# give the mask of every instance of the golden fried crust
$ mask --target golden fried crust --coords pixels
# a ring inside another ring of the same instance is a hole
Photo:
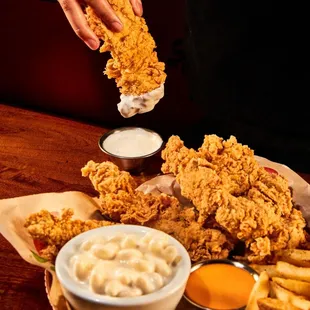
[[[87,220],[85,221],[72,219],[73,213],[73,209],[64,209],[62,214],[59,217],[45,210],[41,210],[40,212],[32,214],[26,219],[24,226],[34,240],[38,240],[45,245],[45,248],[38,253],[45,259],[53,261],[63,245],[77,235],[89,230],[100,227],[105,226],[113,225],[114,223],[106,221]]]
[[[254,152],[247,146],[245,146],[237,142],[236,138],[232,136],[227,140],[225,141],[221,138],[215,135],[206,135],[203,143],[199,151],[199,156],[208,160],[215,167],[213,168],[221,178],[225,184],[225,186],[230,193],[237,196],[243,194],[250,188],[257,178],[257,173],[259,166],[254,157]]]
[[[181,194],[185,197],[191,200],[199,212],[198,222],[203,225],[208,217],[214,213],[221,205],[228,203],[227,196],[223,189],[223,184],[221,179],[214,170],[208,168],[208,162],[203,159],[198,159],[192,158],[184,169],[177,175],[176,179],[181,188]]]
[[[248,250],[247,257],[251,262],[261,262],[280,249],[295,248],[305,244],[305,229],[306,224],[301,212],[293,208],[291,192],[286,179],[279,175],[269,173],[256,162],[253,151],[237,142],[235,136],[225,141],[215,135],[205,136],[204,142],[197,152],[186,148],[178,136],[171,137],[162,153],[165,162],[162,167],[163,173],[173,173],[181,188],[182,195],[191,200],[199,213],[198,223],[207,227],[214,227],[225,230],[234,238],[244,241]]]
[[[173,220],[160,218],[160,219],[145,224],[148,226],[160,230],[172,236],[182,243],[190,255],[192,261],[196,262],[205,259],[220,259],[227,258],[234,245],[230,240],[229,236],[217,229],[205,228],[200,225],[195,221],[188,222],[183,218],[181,217]]]
[[[165,64],[158,61],[157,53],[154,50],[156,46],[154,40],[149,32],[144,18],[135,15],[129,0],[108,0],[113,9],[123,24],[123,30],[118,33],[112,32],[105,26],[101,20],[90,7],[86,7],[86,17],[90,27],[98,37],[105,42],[100,48],[100,52],[110,51],[112,58],[107,63],[105,74],[110,78],[114,78],[122,94],[129,95],[139,95],[147,93],[159,87],[165,82],[166,76],[164,72]]]
[[[143,224],[157,217],[159,210],[163,205],[177,203],[177,199],[163,194],[158,196],[150,194],[144,194],[141,192],[136,192],[134,195],[124,191],[120,191],[116,194],[108,194],[100,197],[101,203],[100,210],[102,214],[109,217],[114,221],[120,222],[128,224]]]
[[[208,259],[227,258],[229,251],[233,248],[233,244],[229,241],[225,234],[216,229],[205,229],[196,222],[196,215],[194,209],[190,208],[183,208],[177,199],[163,194],[156,196],[139,192],[134,195],[121,191],[116,194],[110,194],[100,197],[101,205],[100,210],[105,216],[109,216],[112,220],[127,224],[134,224],[143,225],[160,230],[174,237],[181,242],[188,251],[190,256],[193,261],[197,261],[203,259]]]
[[[171,235],[181,242],[187,249],[193,262],[204,259],[226,258],[233,247],[232,239],[229,234],[216,229],[204,228],[196,222],[197,212],[192,208],[184,208],[176,198],[165,194],[156,195],[143,193],[138,191],[134,191],[132,186],[126,185],[132,180],[125,178],[121,186],[112,185],[113,189],[117,188],[118,190],[108,191],[109,186],[103,190],[101,187],[100,204],[99,209],[104,216],[108,217],[114,221],[126,224],[132,224],[143,225],[157,229]],[[90,177],[96,189],[100,189],[99,183],[114,184],[119,184],[119,178],[121,173],[115,165],[111,163],[108,166],[107,163],[98,164],[91,162],[83,173],[88,173],[90,168],[92,175]],[[103,167],[108,168],[109,173],[105,173],[105,178],[94,178]]]
[[[184,146],[184,142],[177,136],[171,136],[168,141],[165,148],[162,152],[162,158],[165,162],[163,164],[161,169],[163,173],[176,175],[184,169],[192,158],[199,158],[199,154],[194,150],[188,148]]]
[[[234,195],[240,195],[247,191],[250,188],[257,178],[257,174],[259,167],[254,157],[254,152],[246,146],[244,146],[237,142],[236,138],[232,136],[226,141],[215,135],[206,135],[203,143],[199,150],[189,149],[184,146],[184,142],[177,136],[171,136],[168,141],[165,148],[162,152],[162,157],[165,161],[162,166],[162,172],[167,174],[170,173],[174,174],[175,176],[184,169],[192,158],[201,159],[205,159],[203,165],[212,169],[221,177],[223,184],[230,193]]]
[[[83,177],[89,177],[94,187],[101,195],[105,195],[111,193],[116,193],[121,190],[132,194],[137,186],[136,182],[133,178],[129,173],[124,171],[120,171],[117,166],[110,162],[95,163],[95,162],[91,160],[81,170]]]

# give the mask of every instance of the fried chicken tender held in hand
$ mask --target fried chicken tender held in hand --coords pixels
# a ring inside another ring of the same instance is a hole
[[[72,209],[64,209],[62,214],[59,217],[45,210],[41,210],[40,212],[32,214],[26,219],[24,226],[28,231],[28,232],[34,240],[38,240],[46,246],[39,252],[40,256],[50,261],[54,260],[62,246],[74,237],[89,230],[104,226],[114,225],[114,223],[107,221],[89,220],[83,221],[77,219],[73,220],[72,217],[74,213]]]
[[[133,178],[128,172],[124,171],[120,171],[116,165],[111,162],[106,161],[99,164],[91,160],[81,170],[83,177],[89,177],[94,187],[101,195],[105,195],[111,193],[116,193],[121,190],[132,194],[137,186],[136,182]]]
[[[157,53],[155,51],[156,46],[154,40],[149,32],[144,18],[135,15],[129,0],[107,0],[124,26],[121,32],[116,33],[108,29],[91,7],[86,7],[86,18],[89,25],[98,38],[105,42],[100,48],[100,52],[110,52],[112,57],[107,63],[105,74],[110,78],[115,79],[121,93],[121,101],[118,106],[119,110],[124,117],[130,117],[138,113],[144,113],[153,109],[155,105],[164,96],[164,83],[167,75],[164,72],[165,64],[158,61]]]

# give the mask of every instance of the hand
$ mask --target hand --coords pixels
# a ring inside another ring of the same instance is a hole
[[[79,0],[58,0],[71,26],[79,38],[83,40],[92,50],[98,49],[100,44],[99,40],[92,30],[90,29],[88,25],[85,17]],[[116,32],[120,32],[122,30],[122,26],[121,22],[111,7],[107,0],[85,0],[84,2],[88,5],[93,8],[96,13],[102,20],[107,27],[111,30]],[[134,11],[136,15],[141,16],[143,12],[141,0],[129,0],[131,3]]]

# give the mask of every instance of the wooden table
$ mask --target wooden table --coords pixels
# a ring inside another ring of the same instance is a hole
[[[72,190],[82,191],[90,195],[96,195],[88,179],[81,177],[80,169],[88,160],[92,159],[99,162],[107,159],[99,149],[97,143],[99,137],[109,129],[61,118],[8,106],[0,105],[0,199],[47,192],[60,192]],[[46,295],[43,282],[43,270],[24,262],[9,243],[0,235],[0,310],[17,310],[22,309],[41,310],[50,308]],[[310,182],[310,175],[299,173],[303,178]],[[150,171],[151,174],[156,171]]]

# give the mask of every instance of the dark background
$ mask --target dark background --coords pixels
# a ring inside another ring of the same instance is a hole
[[[254,1],[188,0],[144,0],[145,17],[158,46],[159,58],[167,64],[167,77],[165,96],[152,112],[129,119],[123,119],[115,108],[119,100],[119,93],[113,81],[106,78],[102,73],[109,55],[91,51],[75,36],[58,4],[35,0],[19,1],[4,0],[1,4],[0,19],[0,36],[1,40],[0,57],[0,100],[5,103],[38,110],[112,127],[127,125],[137,125],[155,129],[165,137],[178,133],[187,145],[196,147],[201,144],[204,134],[214,133],[227,138],[231,134],[236,135],[239,141],[255,149],[256,154],[284,163],[299,171],[310,172],[309,80],[309,21],[307,5],[301,2],[287,3],[272,1]]]

